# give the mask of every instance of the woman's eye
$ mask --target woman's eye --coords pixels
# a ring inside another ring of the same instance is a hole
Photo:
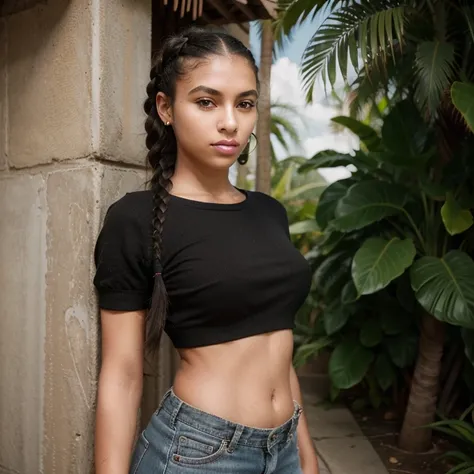
[[[254,107],[256,105],[252,102],[251,102],[245,101],[247,102],[243,102],[239,105],[243,108],[246,109],[250,109]]]
[[[213,104],[211,100],[203,99],[197,102],[200,106],[204,108],[208,108],[212,107]]]

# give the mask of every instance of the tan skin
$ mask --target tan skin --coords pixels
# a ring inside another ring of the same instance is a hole
[[[162,92],[157,95],[157,108],[161,119],[174,128],[178,146],[176,170],[172,179],[173,185],[172,194],[194,200],[222,203],[236,203],[246,198],[229,182],[228,172],[247,142],[255,124],[256,118],[257,85],[254,72],[245,59],[239,56],[212,56],[177,82],[174,104]],[[291,330],[282,330],[211,346],[179,350],[181,361],[173,384],[176,395],[188,403],[205,411],[238,423],[260,428],[273,428],[287,421],[292,415],[294,408],[293,400],[302,403],[298,381],[292,365],[293,336]],[[101,310],[102,338],[102,362],[99,380],[95,446],[96,474],[127,474],[133,445],[138,410],[142,392],[145,311],[119,312]],[[298,441],[301,462],[304,474],[318,474],[317,459],[304,413],[298,427]],[[223,155],[211,145],[223,139],[234,139],[240,144],[233,155]]]

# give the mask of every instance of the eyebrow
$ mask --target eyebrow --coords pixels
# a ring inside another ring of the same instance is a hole
[[[210,95],[221,97],[223,96],[222,92],[219,91],[215,89],[205,86],[201,85],[191,90],[188,95],[190,95],[197,92],[202,92],[206,93]],[[258,93],[256,90],[252,89],[251,90],[245,91],[238,94],[237,97],[240,98],[244,97],[253,96],[258,97]]]

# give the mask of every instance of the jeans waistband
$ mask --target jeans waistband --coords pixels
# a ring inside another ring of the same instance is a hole
[[[157,413],[162,410],[166,411],[170,418],[170,423],[173,427],[177,420],[198,430],[221,439],[228,440],[231,451],[232,446],[236,444],[259,447],[270,447],[279,442],[286,441],[292,438],[297,428],[299,418],[303,410],[298,403],[294,400],[294,411],[292,417],[281,425],[274,428],[257,428],[236,423],[203,411],[188,404],[176,396],[172,388],[164,394]]]

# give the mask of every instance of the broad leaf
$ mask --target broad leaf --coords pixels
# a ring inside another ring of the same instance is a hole
[[[414,363],[418,350],[418,338],[416,334],[404,333],[398,336],[392,337],[388,337],[385,342],[386,347],[391,359],[396,366],[403,368],[411,365]]]
[[[324,324],[327,335],[332,335],[337,332],[343,327],[344,327],[350,316],[350,311],[346,308],[340,306],[333,309],[329,309],[324,312]]]
[[[407,190],[403,187],[388,183],[372,180],[358,183],[352,186],[342,198],[337,205],[335,213],[336,219],[331,222],[331,225],[334,229],[342,231],[349,231],[359,229],[378,221],[386,217],[403,212],[407,197]],[[338,193],[340,199],[342,193]]]
[[[412,240],[410,239],[401,240],[397,238],[393,238],[388,241],[381,238],[376,237],[367,239],[355,255],[352,264],[352,276],[359,295],[375,293],[385,287],[392,281],[398,277],[411,265],[416,254],[416,250]]]
[[[375,375],[378,382],[380,386],[383,391],[387,390],[394,382],[396,379],[396,373],[393,365],[389,359],[386,354],[379,354],[375,362],[374,367]]]
[[[298,168],[298,173],[303,173],[314,169],[331,167],[346,166],[352,164],[352,155],[340,153],[333,150],[323,150],[316,154],[305,163]]]
[[[343,288],[341,294],[341,301],[343,305],[349,304],[355,302],[358,298],[357,289],[356,289],[352,279],[351,280],[347,282],[345,286]]]
[[[448,193],[446,201],[441,209],[441,214],[443,222],[447,231],[451,235],[455,235],[464,232],[470,227],[471,227],[474,221],[470,210],[466,209],[462,209],[453,196],[452,193]]]
[[[307,360],[314,357],[318,355],[320,351],[331,344],[332,340],[327,337],[322,337],[317,340],[307,344],[302,345],[296,350],[294,358],[294,363],[297,368],[307,362]]]
[[[451,95],[453,103],[458,110],[459,110],[470,129],[474,132],[474,84],[461,82],[454,82],[454,83],[451,89]]]
[[[430,257],[423,257],[412,265],[410,274],[412,287],[419,303],[426,311],[441,321],[468,328],[474,329],[474,261],[465,253],[458,250],[452,250],[442,258]]]
[[[329,363],[329,373],[334,386],[341,389],[347,389],[361,382],[368,370],[373,360],[374,354],[369,350],[365,348],[359,343],[355,341],[345,341],[337,346],[331,356]]]
[[[294,223],[295,224],[290,225],[289,230],[291,235],[297,234],[301,234],[311,232],[315,232],[319,231],[319,227],[314,219],[308,219],[310,220],[306,220]]]
[[[337,204],[342,197],[347,193],[347,191],[354,181],[349,179],[334,182],[321,194],[316,211],[316,220],[321,230],[325,229],[330,221],[334,219],[334,215]]]
[[[338,116],[331,119],[334,122],[347,128],[355,134],[366,147],[370,151],[379,151],[380,149],[381,140],[376,131],[371,127],[353,118],[345,116]]]

